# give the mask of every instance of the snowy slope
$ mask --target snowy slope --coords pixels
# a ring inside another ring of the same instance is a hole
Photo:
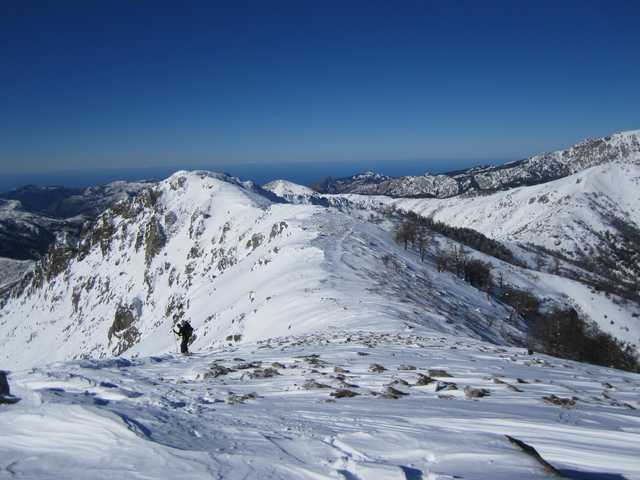
[[[620,163],[613,163],[589,169],[572,176],[544,184],[479,196],[462,196],[445,199],[394,199],[390,197],[348,194],[320,196],[327,202],[354,217],[364,219],[380,214],[390,207],[417,213],[451,225],[475,229],[492,238],[502,241],[517,252],[522,250],[520,246],[530,244],[541,245],[552,250],[564,248],[564,253],[571,254],[570,248],[580,249],[578,254],[602,247],[598,236],[593,232],[612,231],[608,221],[614,215],[639,222],[640,204],[637,194],[640,177],[640,166]],[[636,346],[640,344],[640,306],[632,302],[627,302],[615,295],[606,295],[583,283],[550,273],[520,268],[477,252],[473,255],[493,265],[493,278],[502,276],[505,283],[531,292],[548,305],[569,305],[581,312],[586,318],[596,323],[600,329]],[[452,243],[436,235],[435,249],[446,251]],[[297,191],[297,186],[280,181],[280,192]],[[289,196],[292,201],[307,203],[300,192],[300,196]],[[553,259],[546,258],[547,269],[551,268]],[[527,262],[534,268],[534,258]],[[443,277],[438,273],[437,282]]]
[[[627,219],[640,226],[640,164],[618,163],[609,163],[604,165],[593,167],[569,177],[539,185],[512,189],[484,196],[455,197],[450,199],[405,199],[392,201],[399,208],[413,211],[451,225],[472,228],[492,238],[509,242],[520,242],[531,243],[558,250],[570,255],[596,247],[597,238],[593,233],[611,230],[609,222],[612,216]]]
[[[136,359],[88,360],[57,364],[11,375],[13,392],[23,399],[16,405],[0,407],[0,478],[85,478],[88,471],[91,479],[172,478],[199,479],[301,479],[500,480],[557,478],[640,480],[640,376],[538,355],[528,356],[522,349],[504,348],[448,336],[335,331],[218,348],[184,358],[171,354]],[[554,474],[507,440],[506,434],[533,446],[558,474]],[[485,389],[481,398],[468,398],[464,388]],[[357,395],[351,398],[333,397],[340,390]],[[567,402],[565,408],[552,402]]]
[[[201,349],[227,342],[247,341],[332,328],[364,328],[389,332],[409,328],[460,334],[502,343],[522,342],[524,327],[517,321],[509,325],[510,310],[456,277],[444,275],[435,280],[433,262],[421,264],[414,254],[399,249],[389,232],[377,225],[322,206],[275,203],[261,190],[230,177],[204,172],[179,172],[154,188],[106,212],[85,235],[75,255],[63,250],[45,258],[23,291],[17,291],[0,313],[0,361],[5,368],[19,368],[54,361],[92,356],[101,358],[122,353],[150,355],[174,350],[173,323],[183,318],[191,319],[198,335],[192,348]]]

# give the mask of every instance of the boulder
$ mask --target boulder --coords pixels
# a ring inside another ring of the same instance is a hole
[[[7,376],[7,372],[0,371],[0,404],[13,404],[18,402],[19,398],[15,397],[10,394],[10,390],[8,381]]]
[[[430,377],[423,374],[418,374],[418,380],[417,380],[415,385],[417,386],[421,386],[428,385],[436,381],[436,380]]]
[[[565,408],[569,408],[575,406],[577,398],[576,397],[568,398],[563,398],[552,394],[553,395],[543,397],[544,403],[560,406]]]
[[[330,393],[330,395],[336,398],[348,398],[358,396],[359,394],[350,390],[346,389],[339,389],[335,391]]]
[[[490,391],[486,389],[482,388],[473,388],[467,385],[464,389],[465,396],[468,398],[479,398],[484,397],[490,395]]]
[[[376,373],[380,373],[386,370],[387,369],[383,366],[379,364],[374,364],[376,363],[369,365],[369,372]]]

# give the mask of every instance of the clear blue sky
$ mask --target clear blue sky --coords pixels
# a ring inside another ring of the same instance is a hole
[[[109,167],[209,164],[243,162],[289,162],[433,159],[515,159],[621,130],[640,128],[640,1],[510,1],[506,2],[458,1],[257,1],[202,2],[92,1],[2,1],[0,22],[0,173]]]

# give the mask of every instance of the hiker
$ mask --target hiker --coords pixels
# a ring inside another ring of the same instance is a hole
[[[173,332],[181,338],[181,342],[180,349],[182,354],[188,354],[188,347],[189,341],[193,333],[193,328],[190,323],[186,319],[174,326]]]

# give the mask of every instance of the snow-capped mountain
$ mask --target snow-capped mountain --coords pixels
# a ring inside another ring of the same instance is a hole
[[[0,360],[13,368],[84,356],[103,357],[121,354],[155,354],[173,350],[172,326],[178,319],[190,318],[199,335],[193,347],[202,349],[228,341],[255,340],[281,335],[304,333],[326,328],[365,328],[388,330],[419,328],[476,337],[499,343],[522,342],[525,327],[518,321],[509,321],[510,310],[456,278],[439,278],[436,296],[426,296],[421,292],[434,289],[431,267],[422,266],[415,256],[398,248],[390,232],[377,225],[326,207],[273,202],[274,195],[231,177],[203,172],[180,172],[129,200],[117,204],[98,218],[93,227],[85,231],[76,250],[65,247],[53,249],[15,289],[0,313]]]
[[[527,159],[496,166],[479,167],[438,175],[409,176],[394,178],[371,172],[367,172],[346,178],[337,179],[327,178],[313,186],[319,193],[352,193],[370,195],[385,195],[395,197],[425,197],[446,198],[469,192],[489,192],[522,186],[539,184],[565,177],[595,166],[611,162],[640,163],[640,130],[617,133],[601,139],[590,139],[564,150],[536,155]]]

